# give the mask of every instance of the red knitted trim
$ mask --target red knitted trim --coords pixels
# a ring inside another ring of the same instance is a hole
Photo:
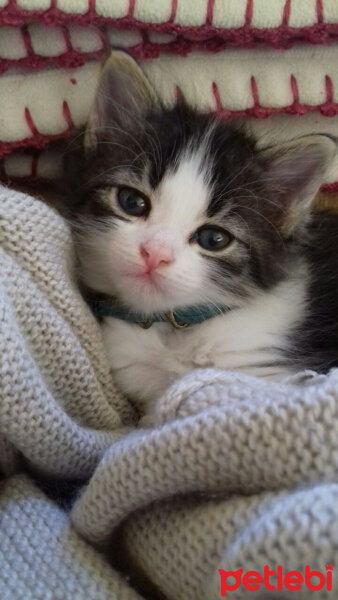
[[[32,44],[27,25],[24,25],[20,30],[21,35],[24,43],[25,49],[27,53],[27,56],[31,56],[35,54],[33,50]]]
[[[70,34],[66,26],[62,26],[62,31],[66,50],[60,55],[56,57],[55,56],[45,57],[35,53],[32,44],[30,32],[27,24],[20,28],[22,39],[26,52],[26,56],[20,59],[14,60],[0,58],[0,74],[12,67],[17,67],[32,70],[37,70],[42,69],[50,64],[54,64],[63,67],[70,68],[79,67],[89,60],[94,60],[99,58],[108,50],[108,43],[101,30],[97,30],[101,40],[102,46],[99,50],[90,52],[81,52],[77,47],[73,47],[71,40]],[[0,20],[1,18],[1,8],[0,10]]]
[[[316,5],[317,19],[318,23],[323,23],[323,7],[322,0],[316,0]]]
[[[62,32],[65,42],[66,47],[67,49],[67,53],[73,50],[73,48],[68,30],[64,25],[62,28]]]
[[[206,25],[210,26],[212,25],[213,17],[214,10],[215,0],[208,0],[207,11],[206,21]]]
[[[326,193],[330,193],[334,194],[338,193],[338,182],[334,182],[336,183],[324,184],[321,188],[321,190]]]
[[[105,49],[89,53],[79,53],[73,50],[67,52],[57,57],[42,57],[34,54],[30,56],[24,57],[21,59],[14,60],[0,59],[0,75],[7,71],[9,69],[15,67],[25,68],[24,69],[37,71],[43,69],[49,65],[54,65],[65,68],[77,68],[83,66],[87,61],[100,59],[106,53]]]
[[[26,106],[25,111],[25,120],[32,134],[30,137],[14,142],[0,142],[0,157],[6,156],[15,150],[20,150],[26,148],[44,149],[49,143],[70,137],[73,135],[75,130],[73,124],[69,107],[66,101],[63,102],[63,113],[67,127],[65,131],[59,134],[53,135],[44,135],[39,132],[30,112]]]
[[[96,15],[96,0],[89,0],[89,10],[87,14],[90,20],[92,23]]]
[[[169,19],[169,23],[174,23],[176,17],[177,11],[177,6],[178,0],[172,0],[171,14],[170,15]]]
[[[255,77],[251,77],[252,107],[244,110],[231,110],[226,108],[222,105],[220,93],[216,82],[212,82],[212,91],[215,103],[215,113],[222,118],[227,120],[235,118],[250,117],[261,119],[268,118],[274,115],[285,114],[300,116],[314,112],[319,112],[322,116],[331,117],[338,115],[338,103],[333,101],[333,85],[331,77],[327,75],[325,76],[326,98],[326,102],[316,105],[307,105],[299,102],[299,96],[297,80],[293,74],[290,78],[290,84],[293,96],[293,101],[289,106],[275,108],[264,106],[260,104],[258,88]],[[175,92],[177,101],[184,99],[184,95],[182,89],[177,85]]]
[[[84,15],[79,15],[64,13],[57,8],[54,1],[51,5],[51,8],[45,11],[32,11],[20,9],[16,4],[14,0],[10,0],[8,6],[0,10],[0,24],[7,25],[21,26],[29,22],[38,21],[48,25],[60,25],[71,22],[81,25],[105,25],[109,24],[117,28],[134,29],[154,31],[165,33],[174,33],[200,35],[204,38],[209,37],[216,37],[222,39],[225,45],[242,46],[246,47],[252,44],[266,44],[278,48],[286,48],[296,41],[317,44],[326,44],[338,39],[338,23],[322,23],[323,15],[322,0],[317,0],[317,8],[318,22],[312,26],[299,28],[288,27],[285,23],[289,20],[289,13],[288,0],[284,8],[283,19],[283,24],[275,28],[259,28],[251,27],[252,13],[252,0],[248,0],[245,17],[246,21],[244,27],[224,29],[209,24],[211,13],[209,8],[206,13],[206,24],[201,26],[183,26],[174,22],[177,8],[177,0],[172,0],[172,11],[167,23],[146,23],[139,21],[132,16],[135,6],[134,0],[130,0],[129,14],[125,17],[120,19],[103,17],[95,13],[95,0],[90,0],[89,4],[90,8]]]
[[[258,104],[251,108],[235,111],[224,109],[217,112],[222,119],[227,119],[247,117],[251,117],[259,119],[263,119],[271,117],[275,115],[284,114],[302,116],[314,112],[320,112],[321,115],[327,117],[333,117],[338,115],[338,103],[331,103],[327,102],[319,105],[306,105],[298,103],[285,107],[281,108],[265,107]]]
[[[298,88],[296,80],[292,75],[291,80],[291,85],[293,92],[294,100],[292,104],[283,108],[279,108],[265,107],[260,104],[257,84],[253,76],[251,80],[251,84],[253,101],[253,106],[247,109],[235,111],[224,108],[222,104],[219,90],[217,84],[213,81],[212,90],[215,101],[215,112],[223,119],[227,120],[245,117],[252,117],[260,119],[268,118],[277,114],[288,114],[301,116],[313,112],[319,112],[326,117],[333,117],[338,115],[338,103],[332,102],[332,82],[329,76],[326,76],[327,102],[319,105],[305,105],[300,103],[298,99]],[[17,149],[30,147],[39,148],[43,148],[52,141],[69,137],[74,133],[74,128],[70,111],[68,106],[65,102],[63,105],[63,113],[68,127],[66,131],[56,136],[40,134],[32,120],[29,110],[26,108],[26,120],[32,132],[32,136],[23,140],[15,142],[0,142],[0,156],[4,156]],[[183,91],[177,86],[176,89],[176,95],[177,99],[184,99]]]
[[[35,148],[42,149],[46,147],[49,143],[68,138],[75,133],[72,131],[67,130],[59,134],[53,135],[47,135],[47,136],[37,133],[33,136],[19,141],[13,142],[0,142],[0,157],[6,156],[14,151],[29,148]]]
[[[218,115],[224,111],[221,101],[219,90],[217,85],[216,82],[213,82],[212,87],[212,89],[215,101],[215,110]]]
[[[201,50],[214,53],[221,52],[226,48],[239,46],[236,42],[218,37],[205,40],[189,40],[179,35],[174,41],[166,43],[152,43],[148,40],[147,31],[142,30],[143,41],[135,46],[128,48],[128,52],[136,59],[152,59],[160,57],[164,53],[169,53],[183,57],[188,55],[195,50]],[[30,70],[40,70],[49,65],[55,65],[67,68],[76,68],[82,66],[86,61],[100,59],[107,51],[107,45],[100,50],[88,53],[81,53],[73,49],[71,49],[59,56],[55,57],[43,57],[35,54],[32,50],[29,55],[20,59],[12,60],[0,58],[0,75],[12,67],[18,67]],[[252,39],[249,38],[240,45],[245,48],[250,48],[258,46]],[[293,45],[288,42],[283,48],[289,48]],[[277,43],[276,47],[281,48]]]
[[[283,26],[287,27],[289,22],[291,11],[291,0],[286,0],[286,2],[284,6],[283,15]]]
[[[41,184],[45,182],[48,183],[56,182],[58,178],[54,177],[44,177],[38,176],[37,171],[38,165],[40,158],[41,154],[41,150],[37,149],[30,149],[30,153],[25,155],[30,158],[31,164],[31,174],[22,176],[16,175],[7,175],[5,168],[5,159],[0,159],[0,183],[10,186],[12,184],[20,184],[36,186],[41,186]]]
[[[68,103],[65,100],[63,103],[63,115],[67,124],[69,131],[75,132],[74,131],[75,129],[72,118]]]
[[[326,117],[335,117],[338,113],[338,103],[333,101],[333,84],[331,79],[327,74],[325,78],[326,94],[326,102],[316,105],[307,105],[299,102],[299,98],[298,85],[295,76],[291,75],[290,80],[290,84],[293,96],[293,102],[288,106],[277,108],[263,106],[260,104],[258,88],[255,77],[251,77],[252,107],[244,110],[235,111],[224,108],[221,102],[221,97],[216,81],[212,85],[212,90],[215,102],[215,110],[220,117],[226,119],[242,117],[252,117],[260,119],[268,118],[274,115],[281,114],[286,114],[302,116],[312,112],[318,112]]]
[[[222,39],[216,37],[210,40],[188,40],[181,36],[178,36],[176,40],[168,43],[152,43],[148,41],[147,35],[144,35],[144,40],[143,42],[132,47],[128,48],[128,52],[136,59],[152,59],[160,57],[163,53],[169,53],[183,57],[186,56],[195,50],[203,50],[208,52],[217,53],[222,51],[226,48],[233,47],[237,45],[230,42],[226,42]],[[242,46],[248,48],[256,46],[257,45],[251,42]]]
[[[164,43],[153,43],[146,41],[128,49],[128,51],[137,59],[157,58],[164,53],[170,53],[181,56],[186,56],[190,53],[196,50],[217,53],[229,48],[235,48],[239,47],[249,49],[262,45],[271,47],[282,50],[290,49],[293,44],[293,40],[288,37],[281,39],[278,33],[274,34],[275,30],[271,30],[271,36],[267,39],[256,39],[249,34],[245,35],[244,30],[242,36],[232,35],[230,33],[228,38],[224,40],[224,36],[216,35],[210,39],[197,39],[193,40],[187,39],[182,35],[178,35],[172,42]],[[338,40],[338,23],[337,25],[336,38],[326,35],[320,37],[316,36],[311,42],[317,45],[329,45]]]
[[[128,14],[128,18],[133,18],[136,2],[136,0],[129,0],[129,7]]]
[[[212,82],[212,91],[215,102],[215,111],[222,119],[231,119],[241,117],[252,117],[260,119],[267,118],[277,114],[281,114],[302,115],[313,112],[320,112],[323,116],[332,117],[338,114],[338,103],[333,101],[334,93],[333,84],[330,76],[326,75],[325,79],[326,95],[326,101],[318,105],[307,105],[299,103],[299,96],[297,80],[293,74],[290,78],[290,85],[293,96],[293,102],[288,106],[279,108],[267,107],[260,105],[258,86],[255,77],[251,76],[252,107],[244,110],[235,111],[227,109],[222,105],[220,93],[216,82]],[[67,126],[67,130],[55,136],[51,135],[44,135],[39,132],[33,120],[30,112],[28,108],[25,109],[25,119],[32,133],[31,137],[15,142],[0,142],[0,156],[4,156],[14,150],[27,147],[42,148],[46,146],[49,142],[68,137],[72,135],[75,129],[73,123],[71,113],[67,102],[63,102],[63,113]],[[177,85],[176,90],[176,97],[181,100],[184,96],[182,91]],[[76,78],[71,78],[72,83],[76,84]]]
[[[253,15],[253,0],[247,0],[247,3],[245,15],[245,24],[246,26],[250,26],[252,21]]]
[[[325,78],[326,93],[327,97],[327,102],[331,104],[334,104],[333,100],[334,94],[334,89],[332,80],[330,76],[326,75]]]

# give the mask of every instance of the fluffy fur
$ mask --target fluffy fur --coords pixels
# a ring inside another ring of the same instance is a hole
[[[102,324],[104,339],[116,382],[146,411],[151,411],[156,400],[170,383],[191,369],[202,367],[237,369],[259,376],[279,379],[302,368],[325,370],[338,363],[338,334],[336,324],[338,293],[330,288],[324,274],[329,268],[334,289],[338,261],[326,263],[336,240],[337,217],[311,216],[311,204],[335,151],[335,143],[326,136],[310,136],[286,145],[258,152],[253,141],[244,132],[181,104],[170,110],[161,107],[141,72],[131,58],[115,52],[105,68],[82,146],[65,156],[69,208],[79,255],[79,275],[83,285],[92,292],[111,296],[130,309],[144,314],[145,320],[151,315],[193,305],[226,305],[230,310],[205,322],[183,330],[175,330],[169,323],[156,323],[146,330],[133,323],[107,317]],[[121,190],[134,190],[145,211],[140,217],[126,213],[121,202]],[[225,244],[219,249],[201,246],[199,233],[205,229],[222,234]],[[328,336],[327,346],[319,341],[322,335]]]

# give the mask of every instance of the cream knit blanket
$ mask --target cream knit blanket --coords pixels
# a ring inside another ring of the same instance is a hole
[[[103,351],[99,328],[80,296],[72,280],[73,254],[68,228],[55,212],[37,200],[0,187],[0,473],[0,600],[130,600],[158,598],[155,591],[139,596],[125,576],[121,577],[112,565],[121,554],[133,586],[139,582],[139,572],[169,600],[215,600],[222,597],[219,569],[263,572],[266,565],[304,573],[306,565],[326,575],[326,565],[333,564],[333,591],[329,592],[326,586],[313,597],[337,599],[338,537],[338,371],[332,371],[328,376],[304,375],[280,385],[229,372],[197,370],[176,383],[162,398],[157,427],[146,430],[135,429],[133,411],[126,399],[115,389]],[[60,507],[61,489],[70,479],[78,497],[67,512]],[[225,597],[233,599],[276,597],[263,589],[253,593],[240,586]],[[309,600],[309,590],[304,586],[297,593],[283,588],[282,598]],[[48,498],[42,490],[45,475],[49,475]]]

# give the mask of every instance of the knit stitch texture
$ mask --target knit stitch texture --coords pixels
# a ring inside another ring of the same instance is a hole
[[[333,369],[327,377],[306,373],[277,384],[236,373],[207,370],[195,371],[176,383],[162,396],[154,423],[147,428],[135,428],[134,410],[114,386],[103,351],[99,327],[81,298],[73,281],[74,256],[68,227],[54,211],[36,199],[0,187],[0,472],[4,475],[0,485],[0,597],[5,600],[41,600],[49,599],[132,600],[140,598],[109,563],[110,557],[123,554],[130,576],[140,572],[170,600],[215,600],[221,598],[219,569],[263,572],[264,565],[303,572],[306,565],[325,573],[325,564],[338,565],[338,371]],[[85,487],[77,484],[77,498],[68,514],[57,505],[59,486],[67,479],[88,481]],[[315,598],[327,600],[337,598],[338,584],[334,568],[334,590],[317,592]],[[263,592],[251,595],[242,588],[231,593],[232,599],[263,598]],[[46,474],[52,482],[48,499],[39,487]],[[309,591],[305,588],[295,596],[301,600],[309,599]],[[295,599],[294,592],[285,590],[282,598]]]

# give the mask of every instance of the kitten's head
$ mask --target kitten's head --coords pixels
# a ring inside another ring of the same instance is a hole
[[[201,114],[181,103],[172,109],[162,108],[138,66],[126,54],[115,52],[105,66],[86,132],[84,147],[73,175],[74,184],[71,188],[72,217],[75,226],[82,280],[92,289],[117,297],[126,305],[145,314],[199,304],[223,304],[233,307],[242,304],[249,297],[275,284],[287,271],[292,242],[322,181],[326,169],[333,156],[335,144],[326,136],[309,136],[283,146],[259,152],[252,140],[241,131],[213,117]],[[75,167],[66,156],[65,165],[71,172]]]

